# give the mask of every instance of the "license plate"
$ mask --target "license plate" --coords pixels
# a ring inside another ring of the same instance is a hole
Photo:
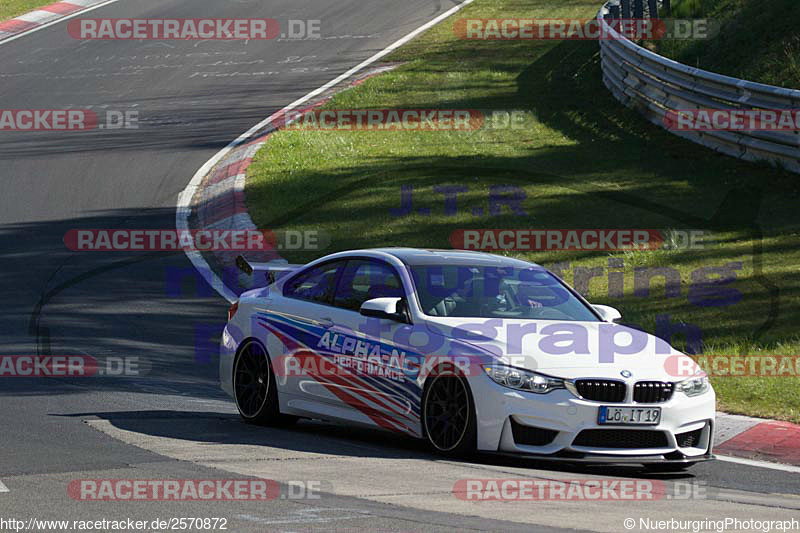
[[[600,406],[598,424],[628,425],[656,425],[660,422],[661,412],[661,407],[650,408],[616,407]]]

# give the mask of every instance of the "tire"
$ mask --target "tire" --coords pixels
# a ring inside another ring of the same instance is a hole
[[[429,445],[435,452],[450,457],[465,457],[475,453],[477,441],[477,427],[474,401],[467,380],[451,371],[441,371],[429,379],[425,386],[422,401],[422,416],[423,434]]]
[[[297,421],[297,417],[280,414],[276,379],[271,365],[271,361],[265,349],[261,343],[253,339],[248,339],[240,347],[234,364],[233,375],[233,390],[237,408],[242,419],[247,423],[276,427],[287,427],[292,425]]]
[[[692,467],[696,463],[653,463],[651,464],[644,464],[645,468],[648,472],[657,473],[676,473],[683,472]]]

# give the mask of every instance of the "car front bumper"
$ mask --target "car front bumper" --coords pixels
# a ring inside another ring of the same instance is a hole
[[[580,462],[695,462],[711,459],[715,414],[715,395],[713,389],[699,396],[689,397],[677,391],[668,402],[653,404],[625,403],[607,403],[584,400],[575,396],[567,390],[559,389],[543,395],[519,391],[498,385],[486,376],[477,376],[470,379],[476,410],[478,430],[478,450],[529,455]],[[661,418],[657,425],[639,426],[598,424],[599,407],[603,405],[618,407],[661,407]],[[586,430],[590,433],[582,435],[582,446],[574,441]]]

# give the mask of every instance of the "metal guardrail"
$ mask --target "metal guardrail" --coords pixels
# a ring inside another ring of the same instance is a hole
[[[735,110],[764,109],[800,109],[800,91],[767,85],[726,76],[687,66],[654,53],[621,36],[606,22],[606,18],[621,12],[618,2],[614,1],[603,6],[598,14],[599,21],[611,38],[600,40],[601,62],[604,83],[614,96],[625,105],[636,109],[653,123],[666,128],[665,118],[670,111],[706,109]],[[764,161],[800,174],[800,131],[755,131],[687,130],[667,129],[672,133],[722,153],[749,161]]]

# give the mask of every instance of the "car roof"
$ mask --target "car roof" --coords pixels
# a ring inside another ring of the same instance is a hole
[[[391,255],[410,266],[423,265],[444,265],[471,266],[484,266],[526,268],[539,265],[530,262],[503,256],[481,252],[455,249],[449,250],[406,248],[377,248],[369,251],[384,253]]]

